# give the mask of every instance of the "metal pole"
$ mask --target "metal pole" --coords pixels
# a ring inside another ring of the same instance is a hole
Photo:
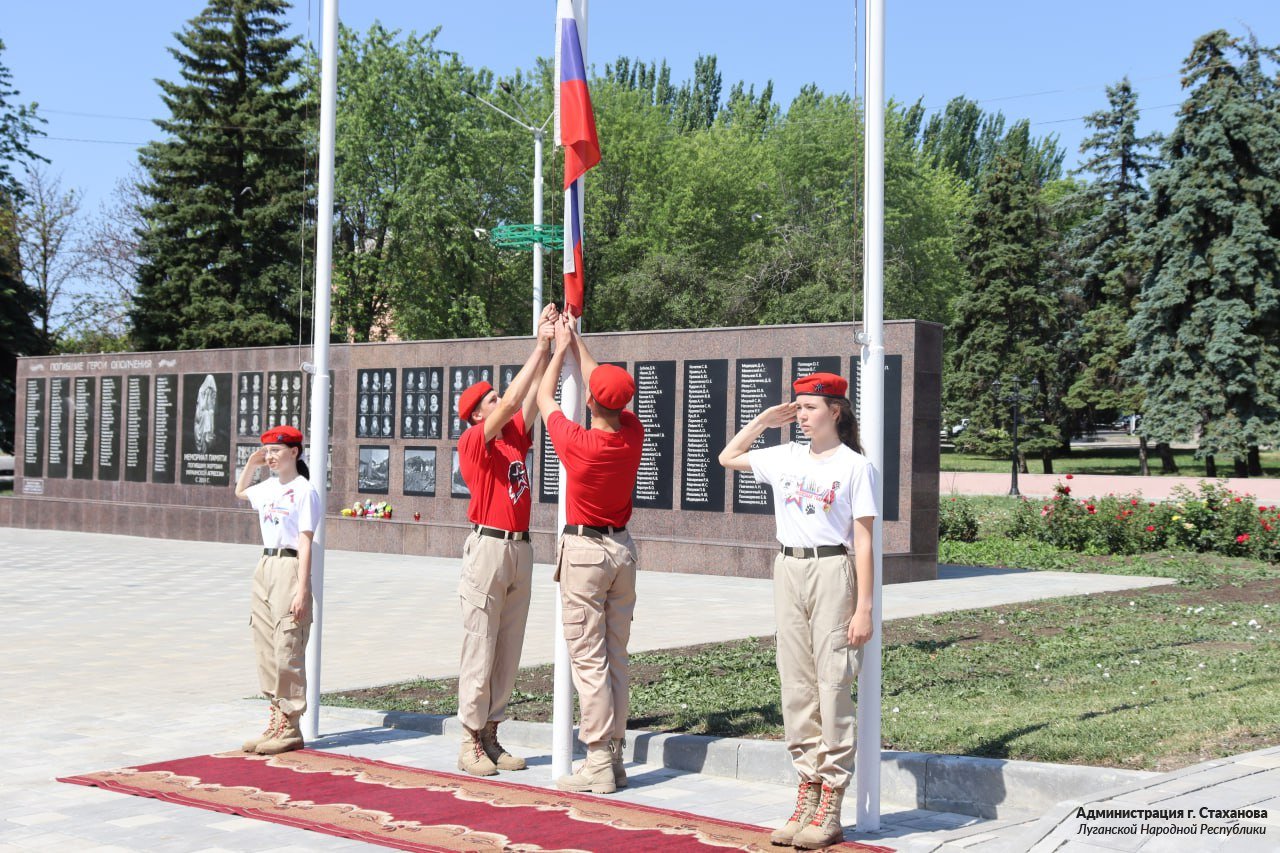
[[[319,736],[319,716],[325,551],[325,514],[327,507],[327,482],[329,432],[328,415],[331,390],[329,383],[329,344],[331,313],[332,234],[337,62],[338,0],[324,0],[324,15],[322,23],[321,96],[318,175],[316,265],[313,316],[313,390],[310,409],[311,468],[319,498],[320,517],[314,534],[311,557],[311,576],[313,596],[313,619],[305,656],[307,678],[307,709],[302,720],[303,737],[310,742]]]
[[[1013,408],[1012,417],[1013,421],[1012,428],[1012,446],[1011,487],[1008,493],[1009,496],[1020,496],[1018,485],[1019,464],[1018,443],[1018,433],[1021,397],[1018,379],[1014,377],[1012,384],[1013,388],[1009,398]]]
[[[533,130],[535,159],[534,158],[533,214],[535,231],[540,237],[543,221],[543,148],[544,132],[541,128]],[[534,244],[533,249],[532,328],[535,337],[538,329],[538,323],[543,307],[543,246],[540,241]]]
[[[865,183],[864,234],[864,291],[861,366],[862,439],[866,453],[876,473],[877,506],[883,506],[884,436],[884,337],[883,330],[884,146],[885,105],[884,82],[884,0],[866,0],[866,73],[864,155]],[[864,648],[863,661],[858,680],[856,777],[857,829],[865,833],[880,829],[881,657],[881,604],[883,524],[878,516],[873,525],[873,562],[874,568],[872,636]]]

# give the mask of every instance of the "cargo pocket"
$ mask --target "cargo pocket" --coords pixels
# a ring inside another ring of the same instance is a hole
[[[464,630],[468,633],[480,636],[489,636],[491,627],[489,616],[490,596],[465,582],[461,582],[458,589]]]
[[[585,632],[586,608],[581,606],[564,606],[562,613],[562,621],[565,639],[571,644],[575,641],[581,639]]]
[[[849,644],[848,635],[849,623],[844,623],[829,633],[822,667],[819,673],[820,686],[826,688],[847,688],[851,684],[854,673],[855,651]]]

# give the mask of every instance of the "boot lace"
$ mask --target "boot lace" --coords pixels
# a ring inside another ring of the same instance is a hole
[[[818,807],[811,821],[811,825],[816,826],[821,826],[825,821],[834,790],[824,785],[822,788],[822,797]]]
[[[789,820],[799,822],[804,812],[808,797],[808,793],[815,783],[808,781],[803,781],[799,784],[795,811]]]

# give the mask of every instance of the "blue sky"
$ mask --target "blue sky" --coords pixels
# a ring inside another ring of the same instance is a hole
[[[895,99],[940,107],[957,94],[974,98],[1012,118],[1029,117],[1037,134],[1059,133],[1072,166],[1084,129],[1080,117],[1105,105],[1104,86],[1128,74],[1139,92],[1145,131],[1170,129],[1180,94],[1178,70],[1195,37],[1217,27],[1241,34],[1250,27],[1264,44],[1280,45],[1280,3],[1275,0],[1078,0],[1070,4],[1032,0],[978,0],[962,3],[933,0],[888,0],[886,90]],[[0,35],[7,47],[3,57],[24,102],[39,101],[49,137],[35,145],[51,162],[51,171],[85,194],[85,210],[93,212],[135,161],[136,144],[154,138],[157,130],[148,120],[163,113],[154,78],[176,78],[172,34],[203,7],[203,0],[44,0],[40,3],[5,0]],[[756,0],[696,0],[678,5],[596,0],[590,7],[589,60],[598,66],[620,55],[669,60],[676,80],[689,76],[697,55],[716,53],[726,83],[775,81],[777,95],[787,101],[808,81],[828,91],[852,90],[855,77],[854,4],[845,0],[818,0],[789,4]],[[341,7],[344,23],[362,29],[377,18],[389,27],[420,32],[442,25],[439,47],[460,52],[467,62],[507,73],[551,53],[555,0],[453,0],[349,0]],[[288,14],[294,30],[319,41],[319,0],[299,0]]]

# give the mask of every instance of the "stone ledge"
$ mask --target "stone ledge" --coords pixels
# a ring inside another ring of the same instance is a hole
[[[881,797],[884,802],[904,807],[969,815],[990,819],[1027,819],[1039,817],[1058,803],[1094,797],[1097,792],[1124,786],[1137,786],[1159,774],[1102,767],[1057,764],[911,752],[883,751],[881,757]],[[795,778],[787,751],[782,742],[628,730],[625,760],[707,775],[791,786]],[[455,716],[450,716],[331,707],[325,705],[322,718],[339,719],[366,726],[380,726],[461,738],[461,728]],[[501,725],[503,743],[536,749],[551,749],[551,724],[511,720]],[[585,754],[585,747],[574,739],[575,755]]]

